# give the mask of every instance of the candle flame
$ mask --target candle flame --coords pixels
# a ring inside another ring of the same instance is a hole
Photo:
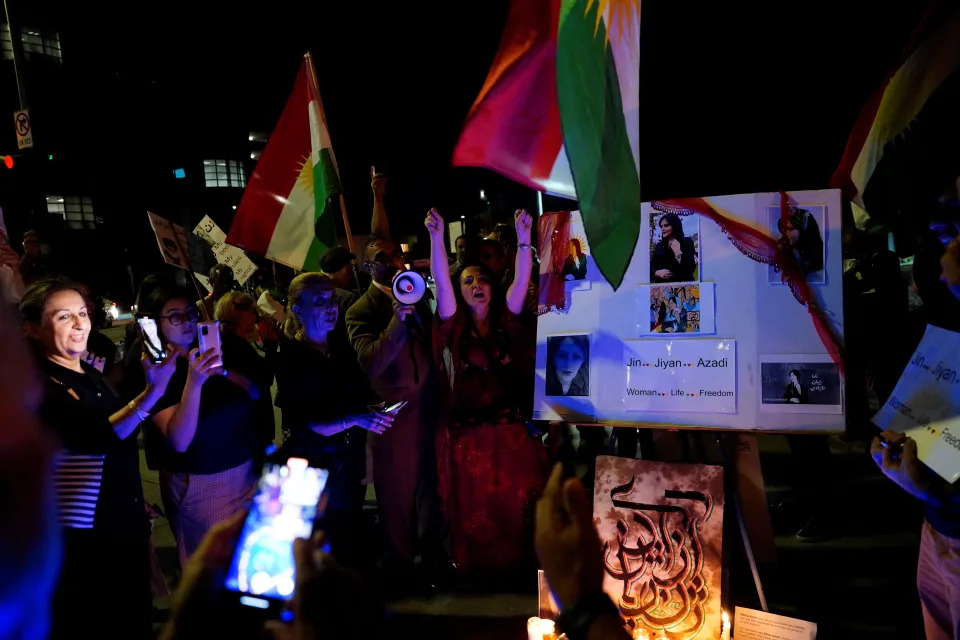
[[[730,623],[730,619],[726,611],[722,611],[722,621],[724,625],[726,625]]]

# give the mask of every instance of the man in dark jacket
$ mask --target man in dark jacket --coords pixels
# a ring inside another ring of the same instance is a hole
[[[374,485],[387,543],[386,572],[409,573],[418,554],[424,567],[430,568],[443,561],[443,521],[437,489],[435,438],[437,415],[436,388],[437,373],[432,352],[432,314],[426,299],[414,305],[402,305],[393,298],[391,286],[394,276],[405,267],[399,245],[390,236],[381,199],[374,209],[373,232],[365,248],[365,266],[373,280],[367,290],[346,312],[346,325],[350,341],[357,353],[360,364],[381,400],[391,405],[402,400],[408,403],[397,415],[392,427],[384,434],[371,436]],[[373,187],[376,196],[379,176],[375,175]]]

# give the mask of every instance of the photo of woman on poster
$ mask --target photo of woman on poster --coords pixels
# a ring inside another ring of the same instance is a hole
[[[788,402],[792,404],[807,404],[808,400],[808,394],[807,389],[800,383],[800,370],[794,369],[789,372],[789,380],[786,386],[783,397]]]
[[[550,336],[547,340],[547,363],[545,396],[589,396],[589,335],[569,335],[567,336]]]
[[[824,283],[824,242],[821,232],[821,225],[812,211],[804,208],[793,208],[789,216],[785,219],[780,217],[779,208],[771,208],[771,216],[776,216],[776,228],[780,235],[779,243],[786,250],[790,250],[801,269],[805,275],[808,282]]]
[[[684,224],[679,215],[666,213],[659,217],[652,216],[650,277],[652,282],[682,282],[697,280],[698,254],[694,233],[687,237],[684,232]],[[690,222],[696,223],[692,218]]]
[[[576,238],[571,238],[569,244],[569,254],[564,263],[562,273],[566,280],[582,280],[586,278],[587,270],[586,256],[582,248],[580,240]]]

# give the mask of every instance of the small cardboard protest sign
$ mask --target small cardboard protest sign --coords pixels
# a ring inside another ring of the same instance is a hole
[[[235,279],[241,286],[245,283],[257,268],[256,264],[247,257],[241,249],[225,243],[226,234],[209,216],[205,216],[192,232],[203,241],[210,245],[217,262],[230,266],[233,270]]]

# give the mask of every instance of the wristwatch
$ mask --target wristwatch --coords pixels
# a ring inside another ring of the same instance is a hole
[[[599,616],[608,613],[615,613],[619,615],[619,610],[606,593],[599,589],[581,596],[579,600],[571,606],[562,610],[556,621],[557,627],[566,635],[569,640],[586,640],[591,623]]]

